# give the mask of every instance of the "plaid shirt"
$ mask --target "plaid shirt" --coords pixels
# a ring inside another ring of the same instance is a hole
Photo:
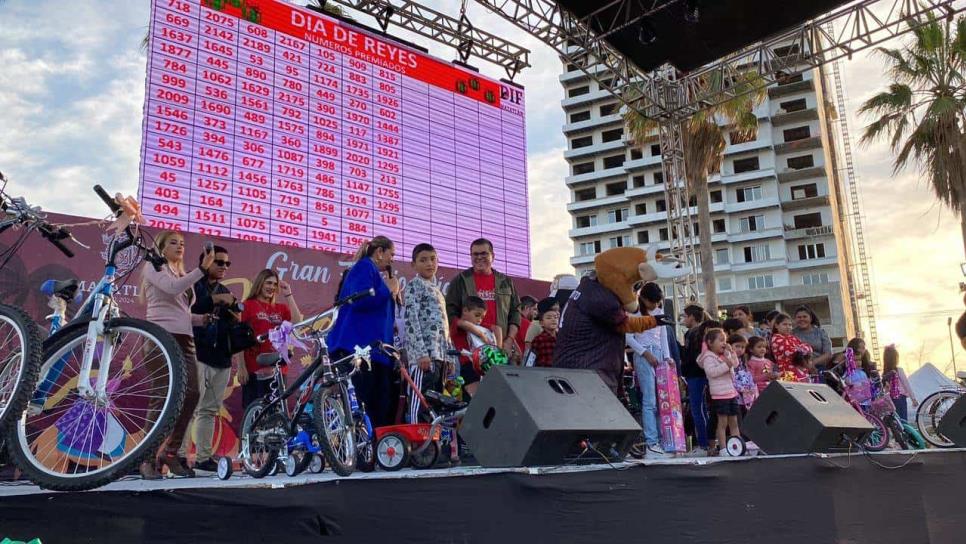
[[[555,336],[545,331],[543,331],[535,337],[531,343],[531,350],[536,356],[535,366],[540,367],[551,367],[553,363],[553,357],[556,340]]]

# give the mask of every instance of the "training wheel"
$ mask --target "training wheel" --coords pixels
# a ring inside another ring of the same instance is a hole
[[[409,463],[410,459],[410,445],[407,439],[399,433],[388,433],[377,442],[376,449],[376,463],[383,469],[387,471],[397,471]]]
[[[233,463],[230,457],[221,457],[218,462],[217,469],[217,475],[219,479],[224,480],[228,480],[232,476],[233,472]]]
[[[286,459],[284,463],[285,473],[287,476],[292,477],[297,476],[299,472],[298,461],[294,455],[290,454]]]
[[[311,473],[316,474],[322,473],[325,468],[325,464],[324,457],[319,454],[312,454],[312,457],[308,469]]]
[[[741,457],[747,452],[745,441],[739,436],[731,436],[726,442],[726,450],[730,457]]]

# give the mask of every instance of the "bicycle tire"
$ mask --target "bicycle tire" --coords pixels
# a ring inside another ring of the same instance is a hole
[[[243,468],[248,475],[258,479],[266,477],[276,465],[279,452],[277,448],[266,447],[266,456],[261,465],[255,465],[251,460],[251,437],[259,428],[268,427],[272,424],[282,423],[284,428],[286,422],[284,416],[277,412],[263,416],[256,428],[252,427],[254,420],[265,407],[263,402],[259,401],[251,404],[245,411],[241,428],[239,456],[241,457]]]
[[[906,438],[904,430],[898,418],[894,413],[890,416],[888,416],[889,422],[888,424],[893,438],[898,446],[900,450],[909,450],[909,444]]]
[[[918,450],[926,449],[928,447],[926,442],[915,426],[907,422],[901,422],[906,440],[912,447],[911,449]]]
[[[927,396],[919,406],[916,413],[916,426],[920,434],[928,444],[938,448],[950,448],[955,447],[954,443],[938,432],[939,423],[946,410],[939,411],[945,402],[949,402],[949,406],[964,393],[959,390],[939,390]]]
[[[164,367],[168,369],[167,391],[153,423],[142,417],[150,426],[137,443],[122,451],[119,458],[88,472],[70,475],[55,472],[43,462],[53,451],[46,453],[43,460],[38,460],[32,446],[35,440],[42,441],[44,432],[35,433],[28,439],[28,416],[25,412],[18,422],[7,429],[8,444],[15,463],[29,479],[42,488],[63,491],[79,491],[93,489],[111,482],[129,473],[144,460],[155,455],[162,442],[170,434],[181,411],[185,393],[186,369],[181,349],[172,335],[156,324],[143,320],[128,318],[117,318],[105,322],[105,331],[116,333],[136,333],[152,341],[162,357]],[[42,373],[57,361],[67,357],[77,348],[83,349],[87,336],[86,328],[76,327],[58,335],[45,351],[40,369]],[[121,365],[112,364],[112,371],[134,372],[133,363],[138,351],[132,349]],[[76,398],[76,387],[70,385],[72,380],[68,378],[61,387],[64,392],[62,401],[66,401],[73,393]],[[64,454],[64,459],[56,462],[78,466],[82,464]],[[53,418],[46,406],[44,412],[32,417],[36,419]],[[121,395],[114,395],[111,414],[116,413],[117,401]],[[142,430],[127,434],[130,429],[124,428],[125,441]],[[55,429],[59,419],[50,426],[38,426],[46,431]],[[112,456],[99,450],[93,453],[102,454],[102,458]],[[138,408],[150,414],[151,408]],[[125,367],[129,360],[133,368]],[[147,352],[142,343],[141,353]],[[157,371],[153,369],[149,375],[155,375]],[[72,406],[77,407],[78,397]],[[60,449],[59,442],[54,449]]]
[[[19,345],[16,349],[19,354],[4,355],[0,365],[0,429],[5,429],[22,414],[36,385],[43,352],[41,330],[22,309],[12,305],[0,304],[0,327],[12,329],[0,343],[0,348],[5,350],[9,342],[16,341]],[[4,377],[9,375],[7,364],[14,364],[13,359],[19,359],[19,368],[13,369],[15,375],[12,381]],[[15,335],[15,339],[10,336],[11,332]],[[10,383],[9,388],[5,384]]]
[[[337,475],[345,477],[351,475],[355,468],[357,454],[354,442],[354,431],[350,405],[348,399],[348,392],[343,384],[336,384],[320,388],[316,395],[314,402],[314,422],[321,449],[327,463]]]
[[[355,444],[357,452],[356,469],[362,472],[371,472],[375,470],[376,465],[373,438],[370,434],[367,425],[365,421],[360,421],[355,423],[356,434],[355,439]]]
[[[890,434],[888,426],[877,416],[870,413],[863,413],[864,417],[876,428],[871,435],[864,441],[862,445],[867,451],[876,452],[883,451],[888,445],[890,441]]]

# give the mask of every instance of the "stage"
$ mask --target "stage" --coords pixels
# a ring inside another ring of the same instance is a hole
[[[860,543],[903,544],[963,542],[966,528],[962,507],[966,486],[966,450],[933,450],[914,453],[790,456],[731,459],[675,459],[604,465],[565,466],[528,469],[484,469],[476,468],[360,474],[340,479],[329,472],[292,478],[283,475],[257,480],[238,474],[226,483],[211,477],[146,482],[132,478],[87,493],[48,493],[21,482],[0,484],[0,536],[22,541],[39,538],[45,543],[162,542],[339,542],[617,543],[632,542],[717,543],[780,542],[784,544]]]

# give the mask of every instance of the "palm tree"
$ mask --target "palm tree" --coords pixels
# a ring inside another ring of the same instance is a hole
[[[912,39],[899,49],[878,48],[878,53],[885,57],[891,82],[887,90],[870,98],[861,106],[859,113],[876,119],[865,128],[861,143],[867,145],[881,138],[887,138],[894,153],[893,174],[905,168],[911,160],[928,180],[937,199],[959,215],[966,250],[966,118],[966,18],[938,20],[930,14],[926,24],[912,30]]]
[[[754,109],[765,97],[765,84],[755,71],[740,74],[730,88],[737,90],[736,97],[721,104],[701,111],[684,121],[682,127],[685,169],[690,191],[688,206],[695,199],[698,211],[698,253],[705,296],[704,306],[711,315],[716,315],[718,305],[715,280],[713,252],[711,238],[713,229],[710,214],[710,203],[707,178],[721,169],[723,152],[726,145],[725,132],[731,132],[743,140],[753,139],[757,131],[758,124]],[[628,110],[624,118],[631,141],[640,144],[653,136],[658,126],[658,121],[645,117],[633,110]],[[639,92],[632,92],[629,102],[641,100]],[[709,81],[711,88],[722,88],[721,81]],[[686,237],[691,233],[685,232],[677,235]]]

